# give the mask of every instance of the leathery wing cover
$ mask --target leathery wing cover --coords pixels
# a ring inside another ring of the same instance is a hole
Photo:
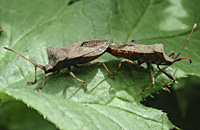
[[[108,42],[108,40],[93,40],[89,41],[89,40],[87,41],[77,41],[70,44],[64,47],[59,47],[61,48],[55,47],[49,47],[47,48],[47,52],[49,60],[49,64],[48,64],[45,66],[46,70],[57,71],[61,70],[62,68],[66,68],[72,66],[74,66],[78,64],[82,64],[87,63],[97,58],[105,52],[109,45]]]

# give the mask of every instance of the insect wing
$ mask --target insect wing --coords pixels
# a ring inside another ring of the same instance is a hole
[[[138,44],[134,42],[122,42],[118,43],[113,43],[108,47],[115,49],[113,50],[118,50],[130,52],[143,53],[151,53],[158,52],[162,53],[164,51],[163,48],[164,48],[162,44],[145,45]]]
[[[78,41],[71,44],[69,45],[71,46],[68,52],[67,53],[67,58],[70,59],[79,58],[77,57],[92,56],[102,54],[108,47],[109,46],[108,41],[109,40],[92,40],[90,41]],[[64,49],[68,47],[68,46],[64,47],[62,48]]]

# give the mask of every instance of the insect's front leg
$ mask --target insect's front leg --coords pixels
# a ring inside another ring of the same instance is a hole
[[[71,76],[75,79],[81,82],[85,85],[85,90],[87,90],[87,86],[86,82],[76,77],[73,72],[72,73],[70,68],[69,66],[68,70]]]
[[[37,81],[37,73],[36,69],[37,71],[37,66],[35,66],[35,80],[34,81],[30,81],[26,83],[29,84],[35,84]]]
[[[167,76],[171,79],[173,80],[173,81],[164,85],[164,87],[168,92],[172,92],[166,87],[174,83],[176,80],[171,74],[164,70],[159,67],[159,65],[157,65],[157,68],[161,71]]]
[[[151,65],[147,63],[148,69],[149,67],[151,81],[152,85],[150,87],[146,88],[145,87],[142,91],[142,96],[144,100],[144,91],[145,91],[151,88],[155,85],[155,79],[153,74],[153,70]]]
[[[173,59],[174,55],[174,51],[170,52],[167,56],[171,57],[171,55]]]
[[[84,65],[76,66],[79,67],[85,67],[98,64],[102,64],[108,73],[114,78],[113,74],[109,71],[107,67],[104,63],[105,62],[100,61],[96,61],[98,62],[95,62]]]
[[[133,61],[125,59],[122,59],[119,64],[118,67],[119,68],[112,72],[113,73],[114,73],[118,72],[121,67],[122,62],[127,63],[133,65],[139,65]]]
[[[42,90],[45,83],[47,77],[54,75],[59,73],[59,71],[55,71],[57,72],[51,72],[46,74],[42,84],[40,88],[37,92],[40,92]]]

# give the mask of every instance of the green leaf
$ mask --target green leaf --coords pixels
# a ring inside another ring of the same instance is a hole
[[[177,81],[180,83],[173,85],[172,93],[169,94],[163,91],[161,91],[159,95],[155,95],[155,99],[149,98],[147,98],[148,102],[143,103],[147,106],[150,106],[156,108],[162,109],[169,114],[168,115],[168,116],[173,123],[177,126],[184,130],[189,129],[191,129],[191,125],[193,130],[194,129],[200,129],[200,127],[198,124],[198,120],[200,116],[199,110],[200,108],[200,104],[196,103],[200,100],[199,90],[200,82],[199,77],[193,76],[188,76],[187,78],[183,78]]]
[[[16,101],[9,101],[11,102],[7,102],[0,107],[0,128],[3,129],[9,129],[11,130],[16,129],[32,129],[32,130],[36,129],[49,130],[56,129],[54,125],[46,120],[45,121],[41,115],[38,115],[38,112],[34,110],[29,108],[24,104],[22,102]]]
[[[101,65],[92,66],[85,68],[78,69],[74,68],[72,70],[77,77],[85,81],[88,85],[88,90],[84,92],[84,86],[69,75],[65,68],[57,75],[47,78],[44,88],[40,93],[37,92],[45,76],[41,70],[37,70],[38,76],[38,82],[33,85],[26,85],[26,82],[34,79],[34,69],[33,65],[16,55],[3,49],[4,46],[14,49],[36,63],[44,65],[48,63],[46,48],[50,46],[62,47],[79,40],[107,39],[111,42],[116,42],[129,41],[133,39],[137,40],[139,44],[146,44],[163,43],[165,47],[165,52],[175,51],[176,54],[182,47],[187,38],[194,23],[199,21],[200,17],[198,14],[200,2],[198,0],[188,1],[190,0],[181,1],[165,0],[167,1],[153,0],[140,1],[132,0],[100,0],[84,0],[71,2],[62,0],[51,0],[47,1],[43,0],[28,1],[22,0],[18,1],[12,0],[7,1],[0,0],[1,18],[0,24],[3,30],[0,40],[0,54],[0,92],[5,96],[0,100],[12,98],[20,100],[32,108],[36,110],[48,120],[52,122],[60,129],[140,129],[169,129],[175,127],[168,119],[165,113],[160,110],[146,107],[139,103],[142,99],[141,90],[151,85],[149,73],[145,65],[139,67],[123,64],[119,72],[115,74],[115,81],[110,77]],[[200,63],[199,50],[200,46],[199,41],[199,26],[192,36],[186,47],[182,52],[181,57],[190,57],[193,61],[192,66],[185,60],[178,62],[171,66],[163,68],[177,78],[181,78],[190,75],[200,76],[199,61]],[[162,86],[171,80],[154,67],[154,74],[156,82],[155,87],[145,92],[146,97],[162,89]],[[118,58],[106,53],[100,57],[96,61],[103,60],[111,72],[116,69],[121,58]],[[196,3],[196,7],[191,3]]]

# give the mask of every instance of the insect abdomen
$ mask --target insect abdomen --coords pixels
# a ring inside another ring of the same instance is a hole
[[[109,47],[107,51],[108,52],[113,55],[118,57],[122,57],[134,60],[140,59],[138,58],[142,57],[142,54],[136,52],[123,50],[117,50],[110,47]]]

